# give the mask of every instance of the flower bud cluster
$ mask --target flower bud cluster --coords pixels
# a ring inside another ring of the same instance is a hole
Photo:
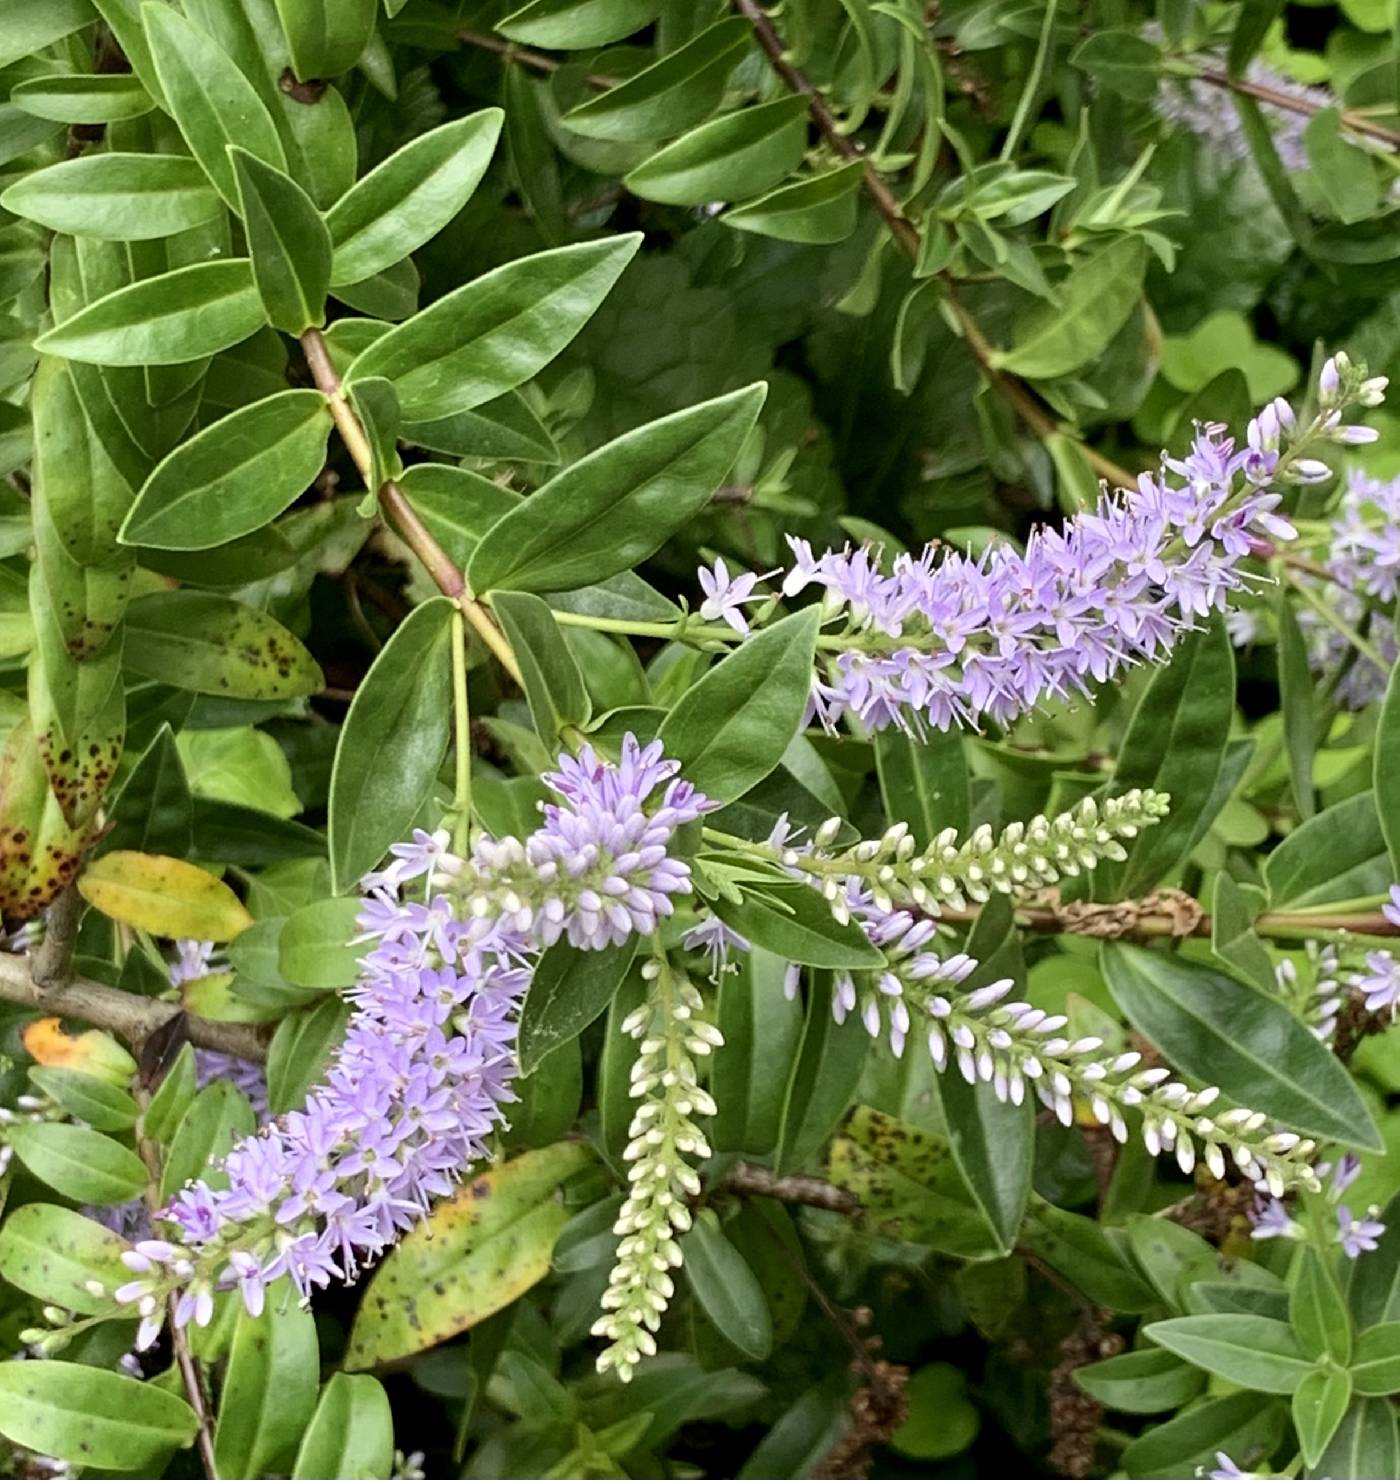
[[[715,1103],[698,1081],[696,1059],[706,1057],[723,1041],[718,1029],[704,1019],[701,994],[664,959],[656,958],[646,964],[647,999],[623,1022],[622,1031],[641,1043],[632,1071],[630,1094],[640,1101],[631,1124],[624,1158],[629,1164],[629,1192],[613,1229],[620,1239],[601,1314],[591,1330],[611,1343],[596,1359],[599,1373],[614,1369],[623,1381],[629,1380],[638,1361],[656,1352],[654,1334],[675,1290],[671,1272],[683,1263],[679,1237],[691,1227],[688,1200],[701,1192],[700,1180],[691,1163],[707,1159],[712,1152],[694,1117],[715,1114]]]

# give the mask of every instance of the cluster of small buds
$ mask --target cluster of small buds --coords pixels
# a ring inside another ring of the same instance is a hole
[[[1276,963],[1274,970],[1277,990],[1321,1042],[1331,1043],[1345,995],[1345,989],[1339,977],[1340,952],[1334,943],[1320,944],[1309,941],[1307,945],[1304,973],[1300,973],[1298,963],[1290,957]]]
[[[711,1150],[694,1117],[714,1115],[715,1103],[698,1081],[695,1059],[707,1057],[723,1041],[718,1029],[703,1019],[703,1002],[697,989],[666,960],[657,958],[645,964],[646,1001],[625,1019],[621,1030],[641,1043],[631,1074],[631,1095],[640,1101],[628,1133],[629,1192],[613,1228],[620,1240],[608,1287],[602,1299],[603,1312],[591,1330],[611,1343],[596,1359],[599,1373],[612,1369],[626,1382],[642,1357],[656,1353],[654,1334],[675,1290],[671,1272],[682,1264],[680,1237],[692,1224],[688,1201],[701,1191],[701,1182],[691,1163],[709,1158]]]
[[[842,899],[853,879],[869,889],[877,906],[888,910],[898,901],[935,915],[944,909],[963,910],[970,902],[985,903],[994,893],[1028,894],[1090,869],[1105,859],[1121,861],[1127,856],[1123,844],[1168,815],[1170,799],[1165,793],[1137,789],[1101,801],[1088,796],[1067,813],[1008,824],[998,835],[985,823],[961,841],[957,828],[944,829],[921,851],[905,823],[896,823],[878,839],[865,840],[836,855],[824,851],[840,832],[841,819],[833,817],[819,827],[809,849],[783,839],[778,851],[783,865],[821,889],[840,919],[848,913]]]
[[[1347,1153],[1335,1166],[1321,1165],[1317,1170],[1320,1177],[1331,1175],[1313,1191],[1322,1191],[1333,1210],[1333,1224],[1330,1228],[1331,1240],[1351,1261],[1377,1249],[1387,1227],[1379,1218],[1379,1208],[1373,1204],[1359,1218],[1342,1198],[1361,1173],[1361,1163],[1356,1156]],[[1310,1229],[1293,1217],[1290,1210],[1273,1187],[1258,1187],[1259,1195],[1251,1212],[1252,1236],[1255,1240],[1285,1239],[1306,1240]]]

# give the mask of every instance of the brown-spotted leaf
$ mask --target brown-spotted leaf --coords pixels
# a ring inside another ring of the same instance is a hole
[[[580,1142],[561,1142],[502,1163],[467,1183],[411,1231],[381,1265],[368,1286],[351,1334],[343,1367],[352,1372],[403,1359],[465,1331],[518,1298],[549,1272],[554,1242],[568,1215],[554,1194],[562,1180],[592,1161],[592,1151]]]
[[[829,1149],[828,1178],[856,1195],[876,1227],[891,1236],[964,1257],[993,1257],[998,1250],[962,1179],[946,1138],[925,1132],[905,1122],[866,1106],[857,1106]]]
[[[161,937],[229,941],[252,923],[252,917],[229,886],[202,868],[175,858],[120,849],[95,860],[80,878],[78,887],[85,900],[110,918]]]
[[[100,566],[78,563],[68,554],[48,506],[48,498],[36,488],[31,500],[36,562],[41,569],[52,615],[69,655],[81,661],[100,654],[119,624],[128,600],[136,560],[130,555]]]
[[[11,924],[37,917],[76,875],[90,838],[86,830],[70,829],[49,787],[48,780],[30,722],[26,718],[15,725],[0,756],[0,915]]]

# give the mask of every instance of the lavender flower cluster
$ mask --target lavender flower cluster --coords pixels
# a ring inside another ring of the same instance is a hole
[[[335,1278],[352,1279],[449,1191],[467,1167],[483,1158],[514,1094],[516,1015],[540,950],[563,938],[584,949],[601,949],[636,932],[652,932],[690,885],[689,866],[669,853],[675,831],[712,808],[654,743],[644,747],[628,735],[618,765],[605,764],[588,746],[544,779],[559,800],[543,807],[543,825],[525,840],[479,837],[465,859],[450,853],[446,834],[416,834],[413,843],[395,846],[391,863],[366,880],[361,939],[372,942],[351,997],[357,1007],[324,1083],[305,1105],[235,1146],[222,1165],[224,1186],[198,1181],[183,1189],[160,1215],[180,1239],[143,1241],[122,1257],[136,1277],[114,1293],[141,1313],[140,1345],[152,1343],[162,1324],[165,1293],[175,1290],[174,1322],[209,1322],[215,1290],[237,1287],[250,1313],[261,1311],[267,1284],[286,1274],[302,1297]]]
[[[1342,1199],[1361,1173],[1361,1162],[1355,1155],[1347,1154],[1333,1167],[1319,1166],[1319,1175],[1331,1174],[1325,1188],[1326,1201],[1334,1207],[1335,1223],[1331,1236],[1348,1259],[1355,1260],[1364,1253],[1376,1251],[1387,1226],[1378,1217],[1379,1209],[1373,1205],[1359,1218]],[[1252,1238],[1262,1241],[1276,1238],[1305,1239],[1308,1235],[1303,1225],[1293,1219],[1287,1206],[1278,1197],[1260,1196],[1251,1212]]]
[[[1324,565],[1330,579],[1309,580],[1317,595],[1330,606],[1344,624],[1355,630],[1365,627],[1370,644],[1387,663],[1383,669],[1362,652],[1355,652],[1347,637],[1319,613],[1304,606],[1298,614],[1314,672],[1328,678],[1341,673],[1334,693],[1344,708],[1361,709],[1383,698],[1391,670],[1400,652],[1392,606],[1400,592],[1400,478],[1384,481],[1352,472],[1333,520]]]
[[[894,726],[912,734],[990,720],[1006,725],[1044,701],[1083,695],[1136,662],[1161,659],[1180,637],[1250,584],[1245,560],[1296,534],[1279,510],[1282,484],[1326,480],[1332,470],[1312,453],[1317,443],[1357,443],[1374,439],[1371,428],[1342,423],[1348,405],[1377,405],[1386,382],[1368,379],[1339,355],[1323,366],[1318,416],[1301,426],[1288,403],[1277,399],[1251,420],[1241,447],[1218,425],[1200,426],[1187,456],[1164,459],[1157,474],[1142,474],[1133,495],[1102,494],[1097,506],[1058,529],[1037,528],[1023,553],[1004,541],[976,557],[926,547],[920,555],[900,554],[885,574],[877,552],[867,547],[815,553],[805,540],[788,537],[795,559],[780,586],[785,597],[818,585],[827,622],[844,621],[813,684],[812,713],[830,730],[847,713],[874,731]],[[706,597],[699,611],[747,635],[746,605],[765,598],[751,572],[732,577],[722,560],[700,574]]]

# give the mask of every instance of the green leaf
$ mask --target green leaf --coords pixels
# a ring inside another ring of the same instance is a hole
[[[880,968],[885,958],[855,922],[838,923],[822,894],[804,884],[767,890],[748,888],[739,903],[721,897],[713,902],[714,911],[723,921],[755,945],[796,963],[837,970]]]
[[[326,220],[334,248],[331,281],[335,286],[358,283],[402,261],[445,227],[471,196],[489,164],[499,136],[503,116],[500,109],[488,107],[414,137],[352,186],[327,213]]]
[[[671,52],[633,76],[574,107],[559,120],[562,127],[587,138],[642,142],[680,133],[708,117],[722,102],[727,79],[751,44],[752,26],[742,17],[732,16],[707,27],[683,46]]]
[[[65,74],[35,78],[17,85],[10,92],[10,102],[34,116],[71,125],[101,125],[142,116],[156,105],[137,77],[121,74]]]
[[[1374,793],[1381,831],[1385,840],[1392,879],[1400,877],[1400,683],[1393,671],[1386,692],[1375,738],[1374,761]]]
[[[1069,57],[1071,64],[1089,73],[1112,92],[1133,100],[1146,102],[1154,98],[1159,86],[1159,65],[1158,46],[1135,32],[1115,29],[1095,30]]]
[[[58,1122],[27,1122],[13,1124],[6,1134],[16,1156],[35,1177],[65,1197],[77,1202],[107,1205],[122,1202],[140,1194],[146,1184],[147,1172],[138,1156],[109,1137],[86,1127]]]
[[[1063,1210],[1033,1194],[1021,1244],[1088,1295],[1090,1299],[1115,1311],[1139,1314],[1158,1302],[1158,1295],[1144,1282],[1121,1249],[1101,1224],[1090,1218]]]
[[[278,968],[284,978],[295,985],[320,990],[332,990],[352,985],[358,977],[358,961],[367,949],[367,943],[352,944],[360,903],[354,896],[316,900],[294,911],[283,926],[278,943]]]
[[[1291,1406],[1292,1416],[1306,1464],[1313,1465],[1319,1462],[1341,1424],[1351,1400],[1352,1380],[1348,1371],[1336,1369],[1317,1369],[1307,1374],[1293,1394]]]
[[[1302,910],[1384,894],[1395,877],[1384,826],[1378,815],[1378,793],[1364,792],[1330,806],[1291,832],[1265,859],[1264,872],[1272,911]],[[1384,734],[1378,737],[1376,766],[1384,767]]]
[[[565,730],[585,727],[592,716],[592,705],[579,667],[546,603],[525,591],[497,592],[491,604],[522,669],[523,683],[535,729],[548,749],[557,751]]]
[[[724,1036],[724,1052],[713,1057],[709,1085],[717,1107],[707,1132],[717,1151],[767,1157],[778,1144],[786,1086],[798,1054],[803,1026],[802,1003],[788,999],[783,989],[787,963],[780,957],[757,947],[739,958],[738,970],[722,974],[718,989],[717,1025]]]
[[[738,1472],[736,1480],[767,1480],[773,1476],[804,1476],[813,1473],[834,1448],[845,1431],[848,1419],[839,1391],[828,1387],[813,1387],[796,1400],[769,1429],[751,1452]]]
[[[1350,1314],[1331,1264],[1314,1248],[1306,1247],[1300,1251],[1292,1276],[1293,1282],[1290,1298],[1290,1321],[1304,1351],[1315,1359],[1327,1359],[1344,1368],[1351,1359],[1352,1335]]]
[[[1274,608],[1279,634],[1278,655],[1280,706],[1283,717],[1283,731],[1289,758],[1290,786],[1299,818],[1304,821],[1314,815],[1316,808],[1313,781],[1313,768],[1317,739],[1313,702],[1314,686],[1305,643],[1291,604],[1281,592]],[[1378,742],[1377,765],[1380,760],[1380,746]],[[1378,784],[1378,797],[1385,794]]]
[[[212,1164],[222,1160],[237,1141],[255,1132],[256,1121],[246,1096],[231,1081],[216,1079],[195,1095],[176,1130],[162,1171],[160,1193],[163,1203],[193,1179],[202,1178],[216,1188],[226,1187],[228,1181],[222,1170]]]
[[[82,309],[34,341],[36,349],[75,360],[111,366],[146,366],[185,363],[200,360],[242,341],[264,323],[264,315],[247,259],[228,259],[196,263],[119,288]]]
[[[892,726],[877,733],[873,740],[882,801],[891,822],[906,822],[919,848],[926,847],[944,828],[955,828],[960,836],[968,832],[970,812],[968,774],[962,735],[957,729],[931,730],[921,742]]]
[[[190,590],[158,592],[132,603],[127,613],[124,661],[129,671],[167,684],[225,698],[277,700],[318,693],[325,683],[319,667],[303,645],[288,631],[266,613],[223,596]]]
[[[1141,237],[1122,237],[1097,249],[1058,283],[1055,303],[1036,302],[1021,319],[1011,351],[994,351],[990,359],[995,368],[1029,378],[1051,378],[1073,372],[1096,359],[1122,327],[1140,298],[1148,254]]]
[[[802,160],[807,138],[807,100],[800,96],[790,96],[739,110],[703,124],[655,152],[623,178],[628,191],[642,198],[675,205],[694,206],[717,200],[741,200],[762,193],[796,170]]]
[[[220,1475],[252,1476],[285,1471],[315,1409],[320,1366],[315,1320],[309,1309],[303,1309],[289,1281],[283,1278],[268,1288],[266,1309],[256,1318],[240,1307],[236,1318],[214,1437],[214,1454]]]
[[[592,1153],[582,1142],[563,1142],[496,1165],[435,1206],[379,1265],[360,1304],[345,1354],[344,1367],[352,1372],[407,1357],[468,1330],[518,1298],[548,1274],[554,1241],[569,1216],[554,1195],[560,1182],[591,1163]]]
[[[1357,1393],[1362,1396],[1386,1396],[1400,1391],[1400,1322],[1389,1322],[1363,1331],[1357,1340],[1355,1353],[1350,1362],[1350,1371]]]
[[[373,38],[378,7],[376,0],[276,0],[276,6],[292,57],[292,64],[298,78],[304,80],[329,78],[351,70]]]
[[[189,1403],[156,1385],[89,1365],[50,1360],[0,1363],[0,1432],[16,1444],[78,1466],[160,1474],[173,1450],[190,1444],[199,1424]]]
[[[102,840],[99,852],[129,850],[178,856],[188,855],[192,847],[192,799],[183,766],[170,725],[164,724],[133,768],[111,806],[115,824]]]
[[[1220,960],[1266,991],[1276,991],[1276,981],[1273,960],[1268,949],[1254,932],[1253,924],[1264,903],[1263,892],[1253,887],[1239,885],[1223,870],[1217,876],[1212,912],[1212,950]]]
[[[406,420],[430,421],[481,405],[526,382],[561,352],[593,314],[639,246],[639,233],[550,250],[512,261],[455,290],[369,346],[350,367],[347,382],[380,376],[394,383]]]
[[[268,1108],[275,1115],[304,1106],[310,1091],[323,1080],[332,1055],[343,1039],[350,1012],[349,1006],[337,996],[332,995],[313,1006],[289,1013],[278,1025],[269,1048],[267,1066]]]
[[[799,1052],[788,1076],[783,1097],[780,1132],[773,1166],[781,1173],[799,1169],[816,1157],[849,1105],[867,1058],[870,1039],[854,1014],[838,1025],[832,1016],[832,987],[830,977],[823,974],[813,981],[809,990]]]
[[[497,31],[515,41],[530,45],[570,50],[602,45],[629,35],[654,20],[662,8],[662,0],[531,0],[528,4],[510,13],[494,27]]]
[[[389,640],[359,686],[338,740],[330,787],[329,830],[333,886],[339,893],[380,862],[391,844],[406,838],[430,793],[446,755],[451,733],[451,626],[454,607],[444,598],[435,598],[414,609]]]
[[[152,1097],[142,1117],[142,1133],[160,1143],[166,1143],[172,1138],[195,1096],[197,1077],[193,1048],[187,1043],[182,1048]]]
[[[1261,1392],[1291,1395],[1314,1368],[1287,1323],[1253,1315],[1209,1315],[1178,1317],[1146,1326],[1143,1331],[1150,1339],[1198,1367],[1242,1386]]]
[[[472,555],[468,577],[477,592],[498,590],[563,591],[594,583],[637,566],[704,508],[739,455],[756,422],[767,388],[760,383],[696,405],[628,432],[570,465],[489,529]]]
[[[1347,223],[1361,220],[1375,211],[1380,201],[1380,183],[1372,157],[1343,133],[1338,109],[1334,105],[1314,113],[1303,132],[1303,142],[1312,171],[1312,177],[1333,215]]]
[[[318,209],[303,189],[289,176],[241,148],[230,146],[253,276],[269,324],[295,337],[307,328],[323,324],[331,274],[331,238]]]
[[[28,1203],[11,1212],[0,1230],[0,1275],[10,1284],[41,1301],[85,1315],[111,1310],[111,1292],[129,1281],[130,1274],[119,1255],[129,1247],[126,1240],[95,1221],[69,1209],[44,1203]],[[108,1294],[95,1296],[87,1287],[91,1280],[104,1285]]]
[[[808,699],[820,614],[815,607],[790,615],[745,641],[691,687],[663,722],[659,734],[668,755],[680,761],[685,776],[704,794],[719,802],[734,801],[773,770],[802,724]]]
[[[1400,1473],[1400,1431],[1393,1406],[1387,1400],[1374,1398],[1355,1398],[1352,1402],[1325,1451],[1307,1473],[1310,1480],[1372,1480],[1376,1477]]]
[[[863,161],[856,160],[814,176],[793,181],[725,213],[721,219],[727,227],[784,241],[808,244],[833,244],[846,240],[854,231],[857,219],[857,196],[867,167]]]
[[[1108,1408],[1135,1414],[1153,1414],[1175,1409],[1189,1403],[1204,1391],[1207,1381],[1201,1372],[1165,1349],[1150,1348],[1126,1353],[1078,1369],[1074,1374],[1075,1380],[1091,1397]]]
[[[127,1091],[96,1075],[72,1069],[39,1066],[30,1068],[29,1077],[33,1083],[70,1113],[100,1131],[110,1132],[128,1130],[136,1124],[139,1112],[136,1103]]]
[[[1247,66],[1283,9],[1283,0],[1244,0],[1239,12],[1231,35],[1227,59],[1230,78],[1243,77]]]
[[[228,941],[251,922],[251,917],[228,885],[204,870],[181,859],[120,849],[103,855],[86,868],[77,886],[85,899],[104,914],[134,928],[165,937]]]
[[[530,1076],[546,1056],[578,1037],[609,1005],[628,972],[635,954],[636,940],[599,951],[580,951],[561,940],[544,952],[536,966],[520,1015],[517,1046],[521,1075]]]
[[[224,49],[212,37],[173,8],[150,0],[142,6],[143,25],[166,108],[175,120],[190,150],[225,202],[235,210],[241,209],[237,181],[228,146],[237,145],[276,169],[285,170],[287,161],[274,121],[254,86]]]
[[[326,1384],[301,1445],[292,1472],[292,1480],[388,1480],[394,1465],[393,1425],[388,1397],[378,1380],[367,1375],[351,1375],[337,1371]]]
[[[1270,1116],[1303,1133],[1365,1149],[1380,1149],[1380,1137],[1350,1076],[1331,1053],[1277,997],[1181,957],[1115,943],[1102,948],[1102,967],[1110,992],[1135,1029],[1155,1044],[1180,1070],[1206,1084],[1219,1086],[1229,1099]]]
[[[332,423],[323,396],[315,390],[285,390],[231,412],[179,444],[151,473],[125,520],[119,536],[123,543],[164,549],[205,550],[258,530],[289,506],[313,482],[323,466]]]
[[[699,1306],[723,1337],[753,1362],[767,1359],[773,1343],[772,1322],[762,1286],[741,1254],[723,1234],[713,1210],[703,1210],[681,1242],[686,1279]]]
[[[6,66],[43,50],[53,43],[90,24],[95,16],[89,0],[7,0],[0,15],[4,25],[0,28],[0,66]]]
[[[172,235],[212,221],[223,213],[222,202],[195,161],[179,155],[154,155],[109,152],[65,160],[22,176],[0,195],[0,207],[60,232],[118,241],[144,240]]]
[[[1281,1406],[1267,1395],[1243,1392],[1201,1403],[1134,1440],[1121,1454],[1124,1471],[1135,1477],[1152,1477],[1156,1480],[1179,1480],[1192,1475],[1224,1447],[1248,1462],[1250,1457],[1271,1454],[1282,1435],[1284,1425]]]

